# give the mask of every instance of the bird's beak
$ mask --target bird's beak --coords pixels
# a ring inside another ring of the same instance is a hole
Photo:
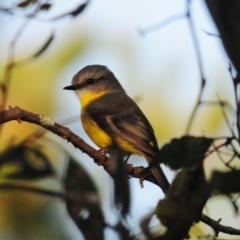
[[[79,86],[78,84],[74,84],[74,85],[67,86],[62,89],[69,90],[76,90],[80,87]]]

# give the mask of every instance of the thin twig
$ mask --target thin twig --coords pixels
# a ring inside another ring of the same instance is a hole
[[[234,132],[233,129],[232,129],[227,116],[224,110],[223,106],[225,106],[225,103],[222,101],[220,99],[218,95],[219,94],[216,94],[219,102],[220,108],[222,112],[224,118],[233,137],[235,139],[237,139],[237,137],[236,137]]]
[[[205,100],[207,101],[201,101],[201,104],[204,105],[204,104],[209,105],[215,105],[219,106],[221,104],[228,108],[232,113],[234,113],[235,116],[235,110],[234,108],[230,103],[222,101],[220,103],[218,99],[218,101],[209,101]]]
[[[203,29],[202,30],[203,32],[210,36],[219,38],[222,37],[218,34],[209,32],[207,30]]]
[[[234,159],[235,155],[235,154],[231,156],[231,159],[226,163],[223,159],[219,151],[219,148],[214,145],[214,143],[213,141],[214,151],[216,151],[216,152],[218,156],[218,157],[223,164],[231,170],[235,170],[230,164],[230,162]],[[226,144],[225,142],[224,144]]]
[[[156,24],[152,25],[151,26],[144,29],[140,29],[140,33],[143,37],[144,36],[161,28],[175,21],[186,17],[186,14],[184,13],[179,13],[181,14],[177,14],[166,19],[165,19],[162,21]]]
[[[36,114],[23,110],[18,107],[14,107],[4,111],[0,112],[0,124],[2,124],[13,120],[17,120],[18,122],[23,121],[36,124],[41,126],[72,143],[76,148],[78,148],[89,155],[92,158],[100,165],[104,165],[105,171],[107,168],[107,160],[105,156],[101,152],[96,150],[83,141],[82,139],[73,133],[67,128],[60,125],[54,122],[50,119],[41,115]],[[127,171],[129,175],[136,178],[143,179],[150,181],[154,183],[154,178],[151,174],[151,170],[141,167],[133,167],[132,164],[126,164]],[[225,233],[233,234],[238,235],[240,234],[240,230],[227,227],[223,226],[219,224],[218,226],[220,230]],[[216,221],[203,214],[202,213],[201,220],[202,221],[210,226],[215,229]],[[37,189],[36,192],[40,192]],[[42,193],[44,194],[44,189]]]
[[[203,214],[202,213],[201,220],[201,221],[210,226],[214,229],[215,233],[218,234],[219,232],[226,233],[232,235],[240,235],[240,230],[238,229],[233,228],[228,226],[225,226],[220,224],[220,220],[214,220]]]
[[[235,110],[236,116],[236,125],[238,133],[238,141],[240,144],[240,112],[239,95],[239,83],[238,79],[239,75],[238,75],[234,78],[232,70],[232,67],[230,63],[229,65],[229,70],[233,83],[235,93],[235,97],[236,111]]]
[[[83,140],[73,133],[67,128],[60,125],[48,118],[42,115],[32,113],[28,111],[18,108],[20,107],[15,107],[4,111],[0,112],[0,124],[6,123],[6,122],[14,120],[21,121],[25,121],[39,125],[48,130],[71,142],[75,147],[81,146],[81,148],[80,148],[83,152],[87,152],[90,157],[99,159],[99,161],[103,163],[106,159],[103,155],[91,147],[83,141]]]
[[[5,109],[7,103],[7,99],[9,90],[9,87],[12,75],[12,72],[15,66],[15,47],[20,38],[20,37],[31,21],[37,14],[39,11],[41,7],[41,3],[40,1],[37,5],[36,9],[33,12],[32,16],[29,18],[24,19],[23,23],[22,24],[16,33],[14,37],[9,46],[8,56],[7,65],[4,72],[3,81],[0,87],[0,91],[2,92],[2,97],[0,103],[0,112]],[[1,124],[0,127],[0,139],[1,141],[2,126]]]
[[[7,100],[8,93],[10,81],[11,79],[12,71],[15,66],[15,46],[19,39],[22,34],[29,24],[36,13],[34,14],[33,14],[32,18],[24,19],[23,23],[22,24],[16,33],[12,41],[9,46],[8,57],[8,61],[4,74],[3,80],[4,88],[1,102],[0,111],[5,109],[6,104]]]
[[[59,192],[57,192],[50,190],[46,190],[41,188],[31,187],[31,186],[15,184],[1,183],[0,186],[0,190],[13,190],[24,191],[28,192],[35,193],[48,196],[49,197],[55,197],[64,200],[66,199],[66,197],[63,193]]]
[[[91,158],[99,165],[103,166],[108,173],[108,158],[104,155],[103,155],[101,151],[96,150],[89,145],[82,139],[67,128],[42,115],[37,114],[18,108],[20,107],[15,107],[4,111],[0,112],[0,125],[10,121],[16,120],[19,122],[24,121],[36,124],[48,130],[66,140],[71,143],[77,148],[88,155]],[[132,164],[126,164],[127,171],[129,175],[135,178],[143,179],[151,182],[157,184],[149,168],[137,167],[133,167]]]
[[[199,69],[201,78],[201,86],[200,90],[195,107],[194,108],[189,119],[189,121],[186,130],[186,134],[188,134],[191,128],[196,112],[198,108],[201,103],[202,96],[206,81],[205,80],[203,71],[203,67],[201,59],[201,53],[198,41],[195,30],[193,20],[191,14],[191,0],[187,0],[187,14],[190,32],[193,40],[194,47],[196,52],[196,56]]]
[[[216,147],[213,140],[212,146],[213,144],[214,148],[213,150],[209,150],[205,156],[205,158],[212,154],[212,153],[217,151],[218,152],[220,148],[226,145],[227,141],[217,146]]]

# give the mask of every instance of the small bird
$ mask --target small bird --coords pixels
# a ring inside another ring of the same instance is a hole
[[[76,93],[81,103],[81,119],[84,130],[96,145],[107,152],[114,141],[118,144],[121,149],[128,154],[135,154],[143,156],[147,161],[150,164],[159,151],[157,141],[153,129],[144,114],[136,104],[126,93],[115,76],[106,66],[98,65],[89,65],[80,70],[73,78],[72,85],[65,87],[66,90],[75,90]],[[160,166],[156,164],[151,170],[156,181],[165,194],[169,185],[169,184]]]

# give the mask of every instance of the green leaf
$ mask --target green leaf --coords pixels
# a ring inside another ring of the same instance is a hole
[[[164,145],[160,151],[160,161],[164,163],[170,167],[171,168],[175,170],[179,169],[183,167],[189,167],[199,163],[202,162],[203,159],[206,152],[209,148],[213,140],[213,139],[202,137],[183,136],[185,137],[183,137],[179,139],[174,139],[168,144]]]

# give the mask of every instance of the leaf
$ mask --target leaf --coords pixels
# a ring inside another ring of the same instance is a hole
[[[40,56],[45,50],[46,52],[46,50],[49,46],[53,40],[54,39],[54,35],[52,32],[51,34],[47,40],[42,46],[32,57],[32,58],[36,58]]]
[[[168,228],[162,239],[173,239],[180,240],[188,237],[188,233],[190,228],[194,223],[199,221],[204,206],[211,193],[210,188],[205,178],[202,163],[190,168],[184,168],[178,173],[169,189],[165,199],[159,201],[156,211],[156,213],[161,222]]]
[[[124,216],[129,213],[130,203],[130,192],[128,176],[126,169],[125,163],[123,162],[124,154],[123,152],[115,142],[111,147],[110,152],[110,158],[108,161],[108,165],[107,169],[114,181],[114,192],[115,202],[116,206],[120,209],[123,216]]]
[[[183,137],[179,139],[174,139],[168,144],[164,145],[160,151],[160,160],[171,168],[175,170],[179,169],[183,167],[189,167],[194,165],[202,161],[204,156],[206,152],[210,146],[213,140],[213,139],[202,137],[183,136],[185,137]]]
[[[104,230],[105,226],[104,219],[100,206],[100,201],[98,195],[97,190],[91,178],[81,166],[80,164],[76,163],[74,159],[70,158],[65,182],[66,202],[67,210],[79,229],[87,240],[90,239],[104,239]]]
[[[240,36],[239,26],[240,22],[239,16],[240,8],[239,0],[224,1],[214,0],[205,0],[206,5],[213,19],[220,34],[223,45],[229,57],[235,68],[238,73],[240,72],[240,50],[239,46]]]
[[[120,239],[129,240],[133,240],[136,239],[132,236],[131,235],[129,228],[130,227],[128,227],[123,224],[122,223],[120,220],[114,228],[114,230],[115,230],[119,233],[120,237]]]
[[[151,239],[152,235],[151,230],[150,232],[149,225],[151,220],[154,214],[155,213],[151,213],[147,215],[140,221],[140,226],[142,230],[142,231],[146,236],[149,239]]]
[[[88,5],[90,1],[89,0],[87,1],[83,4],[81,4],[78,6],[73,10],[62,14],[51,19],[53,20],[57,20],[65,17],[70,15],[71,16],[75,17],[82,13],[85,9],[87,5]]]
[[[69,15],[73,15],[71,16],[75,17],[81,13],[82,13],[84,9],[85,9],[88,4],[88,2],[85,3],[80,5],[76,8],[76,9],[69,13]]]
[[[21,1],[18,5],[17,3],[17,7],[24,8],[28,6],[32,3],[36,3],[38,1],[36,0],[26,0],[22,2]]]
[[[4,174],[4,168],[14,170],[9,173],[5,174],[8,178],[23,179],[27,180],[41,178],[49,176],[55,174],[55,173],[51,165],[49,160],[45,154],[40,150],[32,147],[26,146],[22,146],[13,147],[2,153],[0,157],[0,161],[1,169]]]
[[[49,3],[45,3],[41,5],[40,10],[43,10],[48,11],[52,6],[53,5]]]
[[[240,170],[235,170],[237,171],[233,171],[222,173],[224,172],[219,172],[215,171],[212,176],[211,181],[212,190],[216,190],[223,194],[240,193]]]

